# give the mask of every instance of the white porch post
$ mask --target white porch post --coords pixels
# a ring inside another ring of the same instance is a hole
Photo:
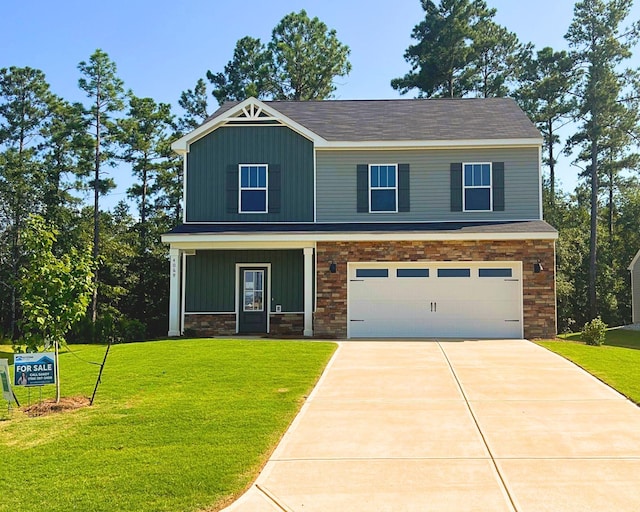
[[[168,336],[180,336],[180,277],[181,257],[180,250],[175,248],[170,248],[169,254],[170,256],[170,284],[169,307],[169,327]]]
[[[313,336],[313,248],[304,248],[304,327],[303,336]]]

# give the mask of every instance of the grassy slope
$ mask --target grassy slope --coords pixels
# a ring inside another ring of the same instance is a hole
[[[0,481],[0,510],[95,511],[131,510],[140,511],[179,511],[194,510],[220,503],[241,492],[252,481],[299,408],[303,396],[309,392],[335,348],[333,344],[293,342],[203,340],[187,340],[121,345],[112,348],[95,405],[90,408],[39,418],[29,418],[15,412],[10,421],[0,421],[0,460],[5,461],[5,471]],[[76,355],[62,354],[60,364],[63,395],[90,395],[99,368],[80,360],[101,361],[105,347],[73,346]],[[19,388],[21,402],[27,402],[27,391]]]
[[[617,329],[608,330],[605,345],[600,347],[589,346],[579,343],[572,343],[553,341],[543,342],[539,344],[569,359],[613,387],[636,403],[640,405],[640,349],[640,331],[633,331]],[[580,333],[564,337],[570,341],[580,341]]]

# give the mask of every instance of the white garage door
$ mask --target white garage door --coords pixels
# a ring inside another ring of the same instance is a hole
[[[415,263],[349,263],[348,304],[348,337],[353,338],[400,337],[463,337],[486,338],[519,338],[523,336],[522,321],[522,303],[521,264],[512,262],[441,262]]]

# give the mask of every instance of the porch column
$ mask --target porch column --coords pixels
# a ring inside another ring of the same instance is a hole
[[[169,254],[170,256],[170,281],[169,304],[169,327],[168,336],[180,336],[180,277],[181,257],[180,250],[175,248],[170,248]]]
[[[303,336],[313,336],[313,252],[313,248],[304,248],[304,327]]]

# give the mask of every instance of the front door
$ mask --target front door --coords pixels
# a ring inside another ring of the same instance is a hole
[[[267,333],[267,310],[269,303],[267,293],[267,267],[241,267],[239,285],[240,286],[239,295],[240,300],[239,307],[239,314],[238,329],[239,333]]]

